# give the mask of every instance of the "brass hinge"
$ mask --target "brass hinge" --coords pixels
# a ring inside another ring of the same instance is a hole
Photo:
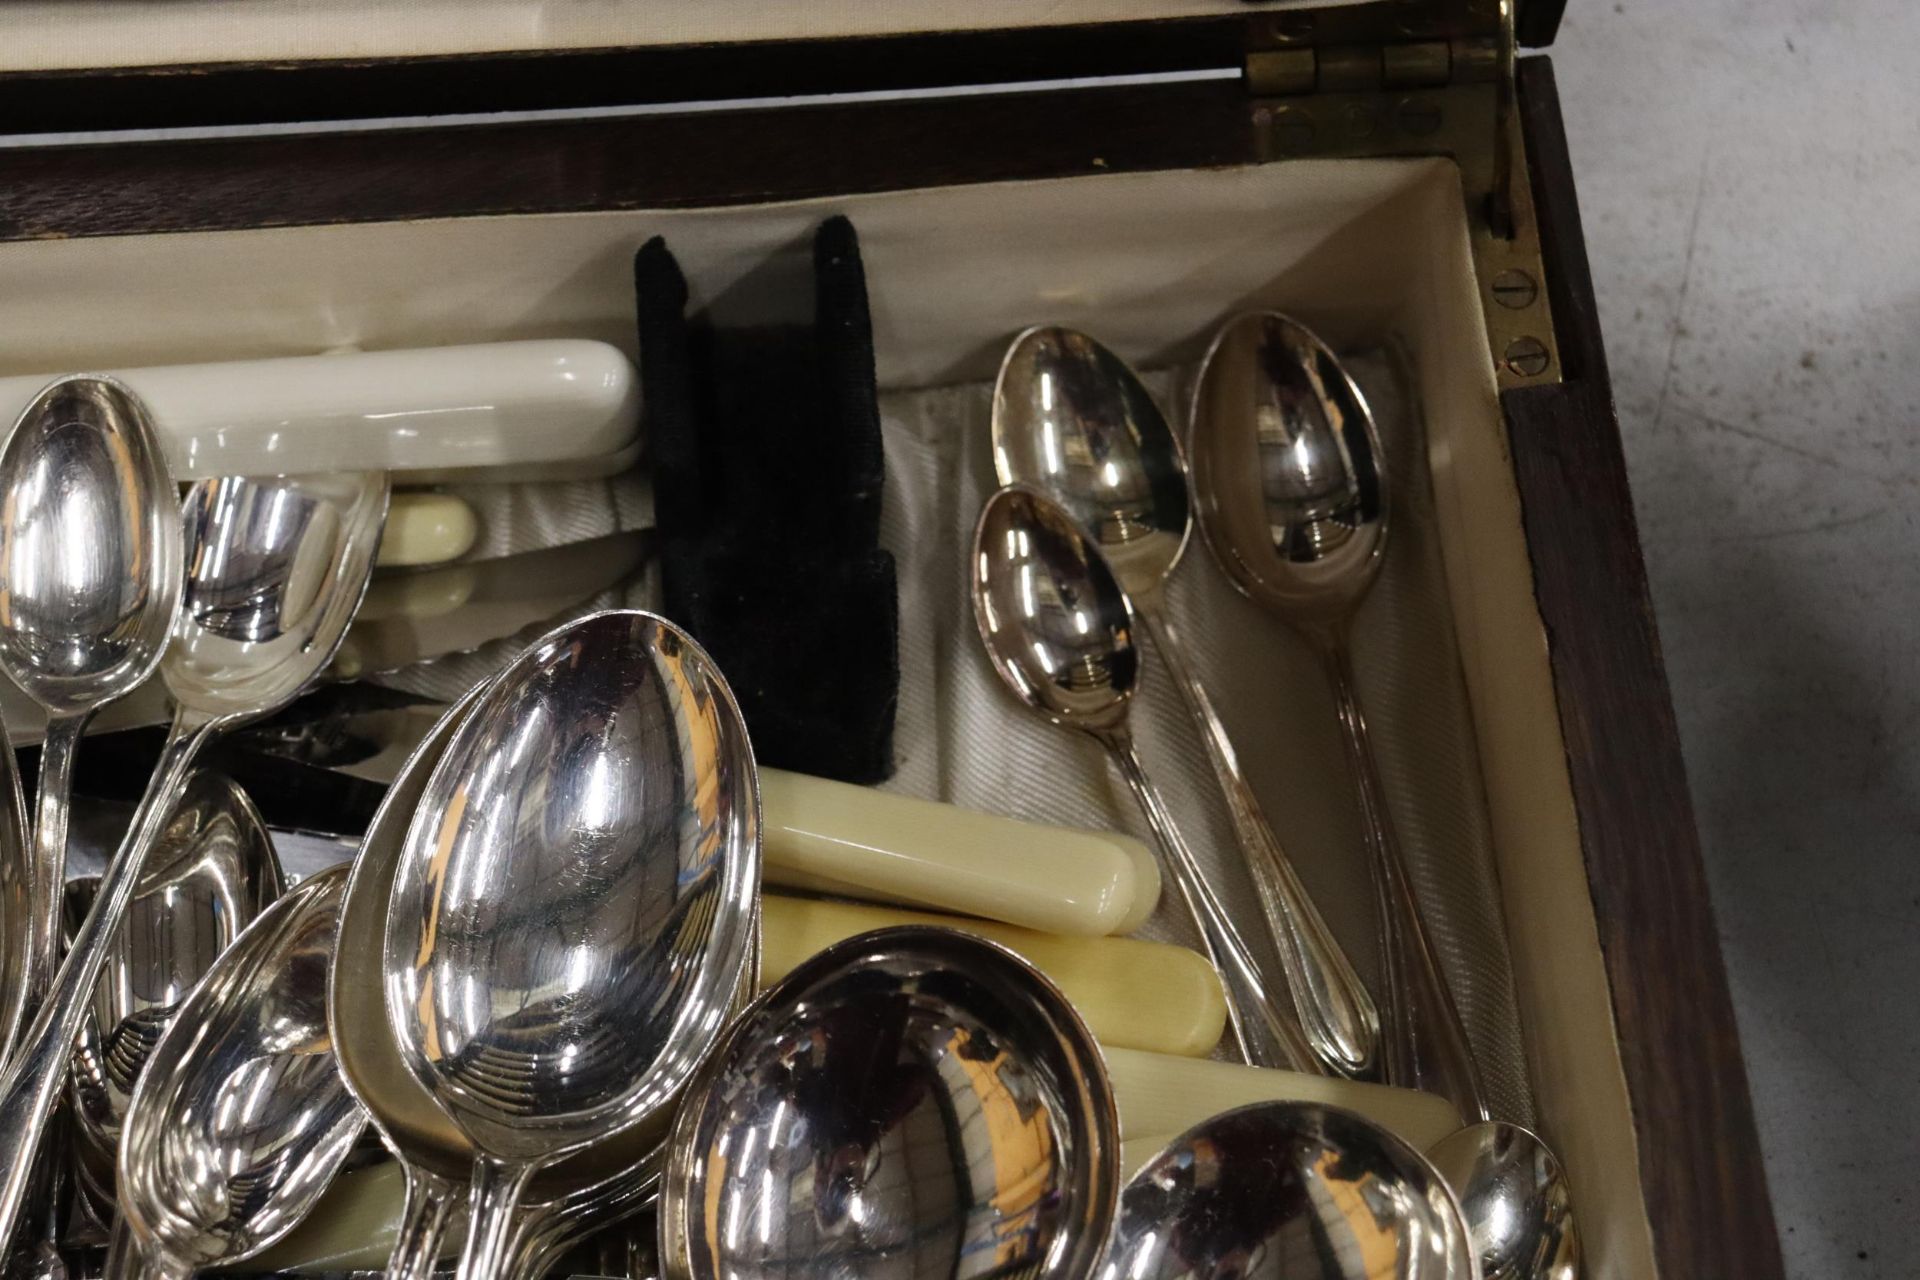
[[[1561,377],[1524,149],[1513,114],[1513,55],[1512,0],[1399,0],[1383,3],[1287,10],[1252,21],[1245,70],[1260,158],[1439,155],[1453,158],[1460,172],[1492,362],[1501,388],[1557,382]]]

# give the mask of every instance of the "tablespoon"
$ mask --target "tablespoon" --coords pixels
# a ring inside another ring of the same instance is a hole
[[[346,873],[339,867],[310,878],[256,918],[182,1004],[172,1026],[156,1047],[129,1105],[118,1165],[119,1202],[137,1250],[116,1253],[115,1265],[144,1264],[138,1274],[165,1280],[184,1280],[201,1268],[230,1264],[259,1253],[300,1222],[333,1178],[363,1128],[364,1115],[335,1068],[325,1013],[325,981]]]
[[[1489,1277],[1560,1276],[1579,1252],[1564,1172],[1551,1151],[1529,1130],[1492,1119],[1462,1021],[1429,936],[1398,842],[1355,692],[1348,640],[1351,617],[1381,570],[1391,514],[1390,487],[1374,417],[1360,391],[1330,348],[1307,328],[1275,312],[1236,317],[1217,335],[1205,359],[1193,405],[1194,476],[1201,526],[1218,562],[1243,593],[1290,621],[1320,651],[1336,696],[1348,762],[1354,777],[1378,889],[1387,991],[1387,1075],[1389,1082],[1439,1093],[1453,1100],[1471,1124],[1450,1142],[1448,1166],[1476,1179],[1459,1187]]]
[[[669,1107],[712,1046],[750,967],[759,866],[758,803],[750,747],[733,697],[703,651],[680,630],[651,614],[611,610],[576,621],[537,641],[487,687],[454,732],[428,781],[396,866],[383,945],[385,1008],[407,1069],[474,1148],[468,1234],[459,1269],[464,1280],[490,1280],[502,1272],[523,1191],[537,1169],[624,1129],[650,1122]]]
[[[1313,1071],[1316,1060],[1296,1025],[1276,1009],[1256,965],[1148,777],[1126,723],[1139,672],[1131,609],[1101,552],[1081,532],[1069,514],[1037,491],[1010,486],[990,496],[976,525],[970,583],[976,621],[990,660],[1003,681],[1025,705],[1057,724],[1086,732],[1106,747],[1127,780],[1157,836],[1165,865],[1194,919],[1208,955],[1220,971],[1228,994],[1229,1023],[1246,1061]]]
[[[1460,1207],[1436,1170],[1411,1146],[1353,1113],[1309,1103],[1257,1103],[1212,1117],[1179,1136],[1131,1177],[1121,1195],[1101,1280],[1163,1280],[1244,1276],[1310,1280],[1479,1280]]]
[[[1079,1280],[1094,1274],[1109,1227],[1118,1180],[1118,1119],[1099,1049],[1065,998],[1012,952],[958,931],[909,925],[861,935],[822,951],[762,995],[732,1026],[676,1118],[659,1210],[661,1263],[672,1280],[761,1280],[805,1274],[923,1280],[1002,1274],[1034,1280]]]
[[[1257,803],[1225,728],[1165,612],[1165,585],[1180,561],[1192,527],[1185,462],[1179,442],[1136,373],[1118,356],[1082,332],[1042,325],[1019,334],[1003,360],[995,386],[992,415],[993,456],[1000,483],[1030,485],[1066,509],[1099,545],[1138,619],[1143,622],[1207,749],[1284,972],[1297,1020],[1320,1067],[1333,1074],[1364,1078],[1376,1066],[1380,1019],[1371,997],[1303,886]]]
[[[166,644],[181,589],[181,535],[174,490],[154,426],[141,402],[119,382],[79,375],[54,382],[29,401],[0,450],[0,671],[47,713],[33,832],[31,943],[25,1017],[38,1007],[59,965],[71,772],[77,743],[95,710],[137,688],[154,669]]]
[[[113,1200],[113,1172],[121,1126],[134,1084],[183,999],[253,919],[284,892],[284,879],[269,835],[250,799],[238,785],[216,772],[194,772],[147,865],[112,948],[74,1052],[69,1084],[76,1169],[89,1191],[108,1204]],[[83,918],[98,881],[73,881],[68,890],[68,913]]]
[[[328,1014],[341,1073],[405,1173],[405,1200],[386,1274],[399,1280],[416,1280],[430,1273],[460,1212],[474,1149],[407,1069],[386,1018],[381,982],[380,953],[397,862],[411,818],[450,737],[478,696],[483,684],[446,712],[421,741],[402,768],[369,825],[355,857],[343,904],[328,992]],[[651,1198],[660,1167],[656,1154],[664,1123],[628,1129],[536,1173],[523,1199],[513,1275],[537,1275],[530,1262],[551,1252],[556,1233],[562,1249],[574,1236],[558,1224],[585,1231],[639,1208]]]
[[[365,589],[386,506],[388,487],[383,473],[265,479],[226,478],[194,484],[185,503],[186,579],[161,673],[176,706],[172,730],[124,840],[106,867],[96,901],[76,934],[49,994],[0,1081],[0,1152],[5,1152],[5,1180],[0,1185],[0,1238],[10,1238],[26,1195],[33,1156],[66,1072],[92,992],[151,850],[200,751],[216,736],[290,702],[327,665]]]

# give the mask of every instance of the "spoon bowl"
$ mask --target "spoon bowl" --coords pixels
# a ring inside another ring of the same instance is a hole
[[[68,1086],[80,1178],[109,1204],[113,1198],[112,1176],[122,1122],[136,1081],[183,1000],[253,919],[284,892],[284,879],[271,839],[251,800],[239,786],[222,775],[200,770],[192,776],[146,867],[94,994],[92,1017],[84,1024],[75,1052]],[[69,912],[84,917],[98,881],[74,881],[68,889]]]
[[[939,1280],[986,1274],[1058,1280],[1092,1276],[1108,1229],[1118,1177],[1118,1121],[1099,1048],[1064,997],[1027,964],[995,944],[951,930],[908,925],[858,936],[820,952],[764,994],[734,1025],[677,1117],[661,1201],[661,1260],[673,1280],[768,1280],[800,1274]]]
[[[1553,1152],[1532,1131],[1509,1123],[1487,1121],[1466,1126],[1437,1144],[1427,1155],[1459,1196],[1485,1280],[1578,1280],[1582,1250],[1572,1211],[1570,1186],[1563,1168]]]
[[[335,1067],[325,1013],[325,980],[346,873],[336,867],[311,878],[261,913],[182,1004],[171,1029],[156,1047],[128,1110],[118,1169],[121,1209],[150,1275],[182,1280],[202,1268],[239,1261],[268,1247],[304,1217],[353,1147],[365,1118]]]
[[[382,962],[386,1011],[406,1068],[476,1151],[463,1277],[497,1275],[527,1181],[536,1169],[665,1113],[714,1044],[753,955],[759,866],[758,790],[745,728],[731,694],[703,651],[676,627],[648,613],[609,611],[578,620],[537,641],[483,691],[434,766],[401,849],[385,926]]]
[[[1201,529],[1218,563],[1241,592],[1303,626],[1317,631],[1342,626],[1377,577],[1384,560],[1390,510],[1388,480],[1375,421],[1363,395],[1333,351],[1310,330],[1285,316],[1268,312],[1239,317],[1222,328],[1207,352],[1194,400],[1193,476]]]
[[[1430,1163],[1396,1136],[1352,1113],[1318,1104],[1269,1102],[1227,1111],[1188,1130],[1134,1174],[1122,1192],[1101,1280],[1184,1280],[1189,1277],[1241,1276],[1291,1280],[1475,1280],[1477,1274],[1459,1204]]]

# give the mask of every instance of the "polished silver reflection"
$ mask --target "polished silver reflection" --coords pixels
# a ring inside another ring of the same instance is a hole
[[[118,1172],[120,1204],[149,1276],[186,1278],[199,1268],[235,1262],[263,1250],[303,1219],[353,1146],[365,1119],[335,1067],[326,1017],[326,977],[347,869],[335,867],[306,881],[259,916],[182,1005],[140,1080],[125,1122]]]
[[[796,968],[738,1020],[675,1124],[661,1206],[661,1260],[674,1280],[773,1280],[808,1275],[895,1280],[957,1280],[1001,1276],[1064,1280],[1093,1275],[1109,1225],[1118,1177],[1117,1120],[1099,1049],[1064,998],[1020,958],[984,940],[949,930],[912,926],[869,933],[834,945]]]
[[[392,884],[407,830],[431,774],[484,684],[443,715],[401,768],[367,830],[354,861],[342,908],[329,984],[329,1017],[340,1071],[406,1175],[406,1199],[387,1271],[392,1280],[425,1280],[453,1230],[464,1218],[464,1199],[474,1148],[406,1068],[385,1013],[380,962]],[[531,1181],[519,1207],[511,1275],[540,1275],[539,1261],[553,1258],[596,1228],[636,1212],[652,1200],[659,1173],[662,1124],[635,1126],[544,1168]]]
[[[1460,1199],[1485,1280],[1578,1280],[1581,1252],[1566,1175],[1555,1155],[1530,1131],[1510,1124],[1483,1123],[1466,1126],[1434,1147],[1428,1155]]]
[[[711,1049],[750,963],[759,875],[758,793],[744,724],[722,677],[690,637],[652,614],[616,610],[583,618],[540,639],[486,689],[454,733],[427,784],[396,867],[383,948],[385,1003],[407,1067],[477,1151],[463,1276],[475,1280],[499,1273],[526,1180],[543,1165],[664,1112]]]
[[[1297,1023],[1283,1048],[1289,1066],[1358,1078],[1375,1069],[1380,1030],[1378,1013],[1367,991],[1299,879],[1261,809],[1219,716],[1165,613],[1165,585],[1180,559],[1191,528],[1186,466],[1178,440],[1141,381],[1122,359],[1083,333],[1056,327],[1036,327],[1021,333],[1006,354],[996,383],[992,419],[993,452],[999,481],[1033,487],[1067,510],[1097,542],[1182,697],[1209,754],[1284,973]]]
[[[209,480],[194,484],[184,505],[186,584],[160,671],[175,705],[173,724],[159,761],[120,847],[108,862],[95,903],[78,929],[51,991],[0,1080],[0,1174],[0,1238],[11,1237],[28,1189],[34,1152],[65,1080],[73,1046],[86,1016],[93,991],[142,872],[201,750],[216,736],[284,706],[327,667],[367,587],[387,508],[388,484],[383,472],[323,476]]]
[[[1352,614],[1380,572],[1391,508],[1378,430],[1364,398],[1331,349],[1307,328],[1276,313],[1253,313],[1228,322],[1211,345],[1196,387],[1193,411],[1194,480],[1203,532],[1219,563],[1241,590],[1293,624],[1322,654],[1333,690],[1378,890],[1386,1003],[1387,1081],[1446,1095],[1472,1124],[1451,1142],[1505,1153],[1514,1168],[1523,1165],[1543,1174],[1538,1194],[1514,1197],[1507,1182],[1495,1187],[1460,1186],[1476,1240],[1488,1243],[1487,1274],[1505,1280],[1554,1275],[1553,1250],[1539,1255],[1546,1270],[1534,1271],[1513,1241],[1553,1238],[1578,1258],[1578,1244],[1560,1163],[1532,1132],[1491,1118],[1461,1017],[1441,968],[1401,852],[1355,687],[1348,635]],[[1512,1223],[1503,1216],[1519,1206],[1543,1216],[1533,1223]],[[1485,1161],[1466,1165],[1485,1173]]]
[[[1177,886],[1226,989],[1229,1018],[1237,1046],[1246,1061],[1275,1066],[1290,1065],[1274,1047],[1298,1042],[1299,1030],[1277,1009],[1258,968],[1146,774],[1128,728],[1128,714],[1139,673],[1132,614],[1125,595],[1102,556],[1065,510],[1034,490],[1011,486],[992,495],[983,509],[975,532],[971,581],[975,617],[990,660],[1003,681],[1027,705],[1055,723],[1084,731],[1104,744],[1122,771],[1155,832],[1164,869]]]
[[[149,860],[95,991],[91,1018],[84,1025],[74,1052],[69,1091],[78,1169],[90,1192],[110,1203],[113,1197],[112,1176],[121,1125],[135,1082],[182,1001],[252,920],[283,893],[284,882],[271,840],[253,804],[239,786],[223,776],[202,770],[194,775]],[[98,881],[74,881],[68,891],[68,911],[83,918]]]
[[[1188,1130],[1135,1174],[1122,1192],[1102,1280],[1478,1280],[1459,1206],[1431,1165],[1392,1133],[1350,1112],[1314,1104],[1271,1102],[1224,1112]]]
[[[152,674],[167,640],[181,590],[182,541],[176,494],[154,427],[138,398],[112,379],[78,375],[56,381],[29,402],[0,450],[0,671],[48,713],[33,836],[31,951],[26,979],[28,1009],[39,1003],[59,964],[71,771],[78,742],[94,711],[132,691]]]

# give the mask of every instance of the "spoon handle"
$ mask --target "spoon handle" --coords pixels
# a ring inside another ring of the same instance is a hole
[[[468,1231],[457,1271],[458,1280],[505,1280],[513,1275],[513,1246],[517,1225],[519,1200],[535,1169],[531,1164],[510,1164],[481,1154],[474,1158],[468,1213]]]
[[[27,1014],[36,1011],[51,985],[59,965],[72,769],[77,747],[92,713],[51,718],[43,740],[33,828],[31,947],[27,981]]]
[[[1432,943],[1396,835],[1354,683],[1350,653],[1343,639],[1326,646],[1325,657],[1373,866],[1381,928],[1384,981],[1387,987],[1386,1082],[1448,1097],[1469,1121],[1488,1118],[1483,1089],[1460,1015]]]
[[[0,1184],[0,1240],[12,1237],[31,1183],[37,1149],[64,1082],[76,1036],[87,1013],[94,987],[131,900],[144,861],[159,838],[185,784],[194,759],[212,734],[214,724],[177,715],[152,779],[122,843],[104,873],[93,905],[76,935],[48,995],[0,1078]]]
[[[1374,1002],[1304,887],[1262,811],[1238,761],[1227,731],[1157,601],[1139,602],[1135,605],[1205,744],[1254,883],[1286,980],[1298,1021],[1317,1062],[1330,1074],[1360,1079],[1373,1071],[1379,1049],[1380,1021]]]
[[[1109,730],[1098,735],[1112,754],[1145,813],[1163,851],[1168,869],[1198,928],[1208,957],[1219,971],[1226,989],[1229,1023],[1243,1059],[1252,1065],[1285,1067],[1315,1073],[1315,1059],[1298,1026],[1281,1014],[1265,989],[1262,974],[1201,871],[1156,788],[1149,779],[1130,735],[1123,730]]]
[[[427,1280],[434,1271],[457,1204],[457,1188],[447,1178],[404,1162],[404,1202],[385,1274],[388,1280]]]

